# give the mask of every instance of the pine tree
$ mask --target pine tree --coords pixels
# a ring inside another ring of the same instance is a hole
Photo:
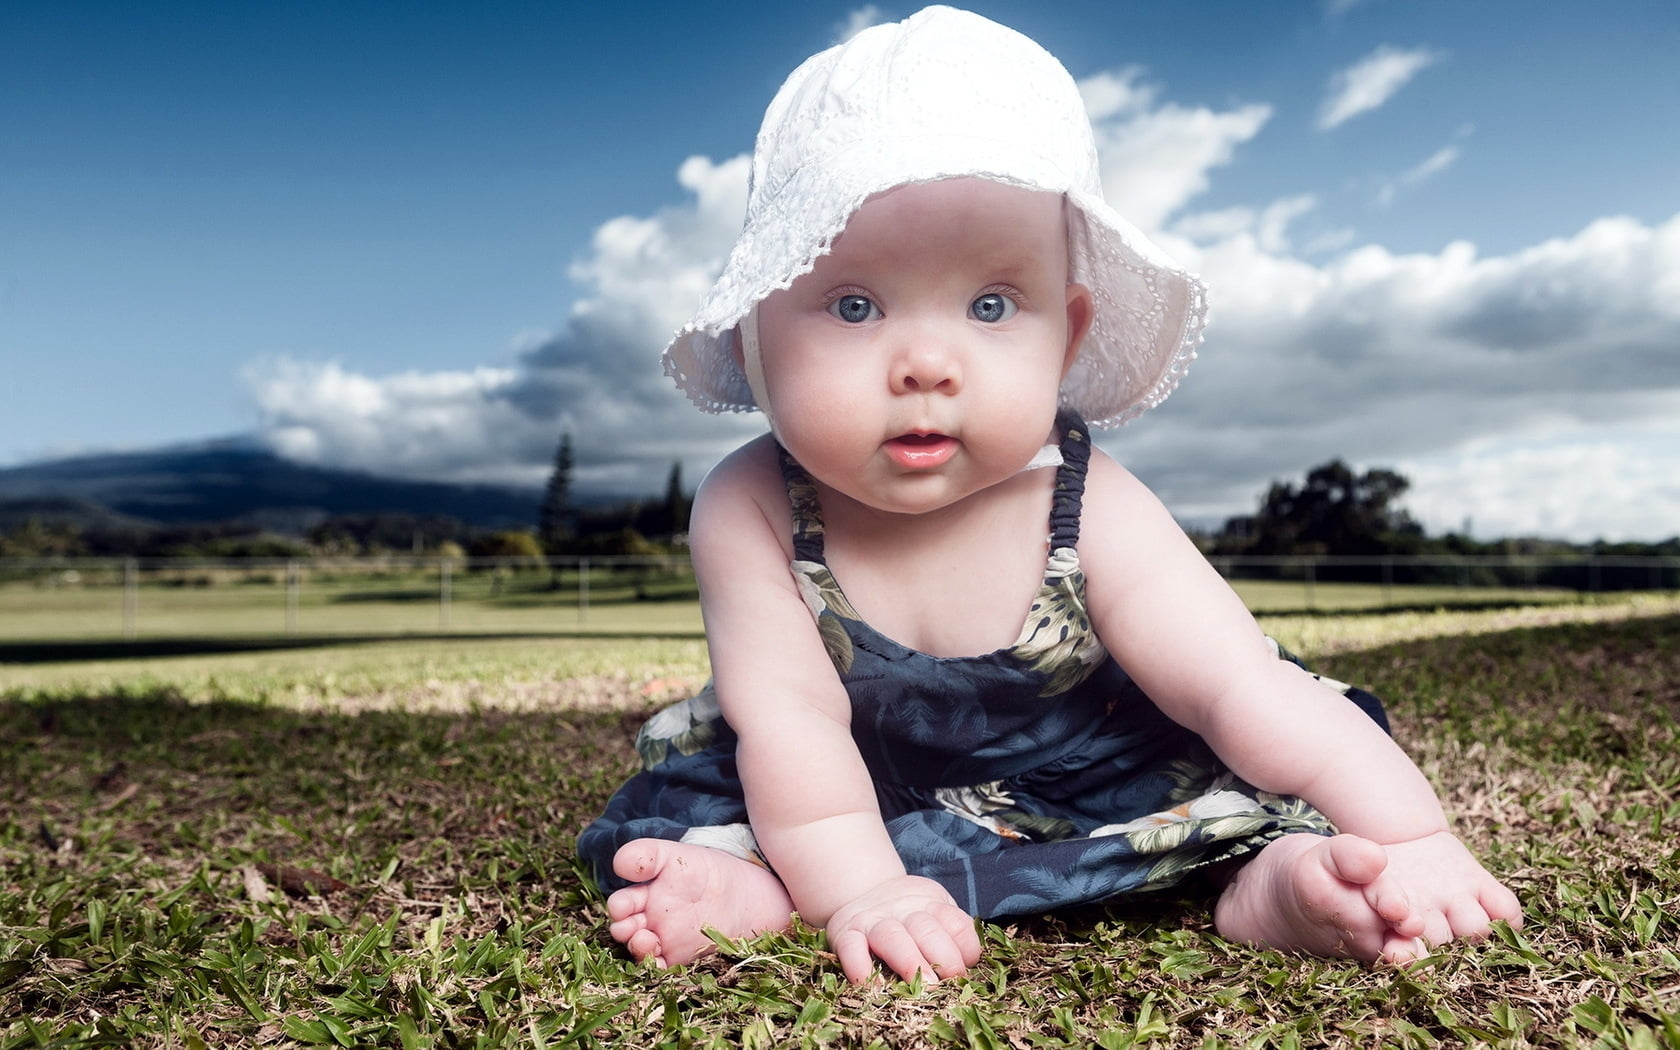
[[[664,506],[668,535],[674,537],[687,531],[690,507],[690,503],[683,490],[682,479],[682,465],[679,459],[673,463],[668,479]]]
[[[544,551],[551,556],[562,552],[571,539],[570,516],[570,491],[573,462],[572,444],[569,432],[563,432],[556,454],[554,467],[547,484],[540,509],[537,537]]]

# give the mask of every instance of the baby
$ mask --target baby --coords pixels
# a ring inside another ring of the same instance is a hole
[[[981,954],[973,918],[1015,917],[1157,890],[1196,875],[1215,892],[1214,925],[1229,940],[1329,956],[1407,962],[1450,940],[1484,937],[1495,919],[1520,924],[1519,902],[1454,837],[1431,786],[1391,739],[1375,696],[1310,674],[1270,642],[1148,489],[1090,442],[1089,427],[1119,425],[1166,398],[1194,356],[1206,317],[1204,290],[1103,202],[1092,134],[1076,85],[1057,61],[1025,37],[972,14],[936,6],[811,57],[792,74],[769,107],[756,144],[746,225],[717,284],[666,353],[666,372],[706,411],[761,409],[771,430],[721,461],[697,492],[690,534],[714,678],[703,692],[651,718],[636,741],[644,763],[578,842],[608,896],[611,933],[634,957],[676,966],[712,948],[706,929],[741,937],[803,921],[822,928],[849,979],[866,981],[877,958],[901,977],[962,975]]]

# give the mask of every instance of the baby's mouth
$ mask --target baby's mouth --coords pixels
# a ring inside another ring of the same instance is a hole
[[[886,445],[890,457],[903,468],[915,470],[938,467],[950,459],[958,447],[958,441],[951,436],[935,433],[905,433],[889,440]]]

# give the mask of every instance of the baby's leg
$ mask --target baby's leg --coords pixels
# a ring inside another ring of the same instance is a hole
[[[1216,904],[1215,923],[1221,935],[1235,941],[1322,956],[1403,962],[1423,957],[1429,949],[1419,938],[1423,925],[1402,894],[1385,891],[1378,881],[1389,864],[1386,848],[1367,839],[1345,834],[1332,837],[1293,833],[1274,840],[1234,875]]]
[[[614,856],[614,872],[636,884],[614,892],[608,899],[611,935],[637,959],[652,959],[660,968],[684,964],[712,950],[713,944],[703,931],[713,928],[727,937],[743,937],[789,927],[794,905],[779,880],[767,869],[710,847],[644,837],[625,844]]]

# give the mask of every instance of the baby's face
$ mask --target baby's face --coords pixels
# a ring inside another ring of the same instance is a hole
[[[1062,197],[973,178],[903,186],[872,198],[855,213],[831,251],[787,290],[771,294],[758,307],[763,376],[758,396],[769,400],[778,438],[817,480],[876,509],[912,513],[937,509],[1018,473],[1052,433],[1059,385],[1090,322],[1089,292],[1069,283]]]

